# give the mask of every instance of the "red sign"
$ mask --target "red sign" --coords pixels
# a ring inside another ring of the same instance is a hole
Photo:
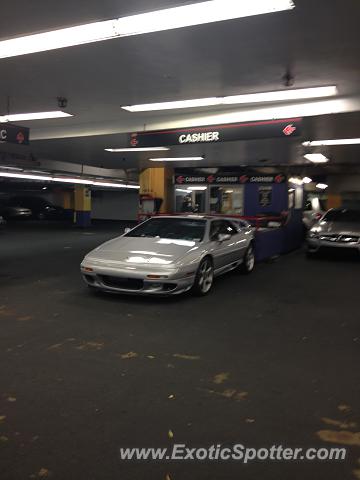
[[[291,136],[295,131],[296,133],[297,128],[293,124],[289,124],[283,129],[283,133],[287,136]]]

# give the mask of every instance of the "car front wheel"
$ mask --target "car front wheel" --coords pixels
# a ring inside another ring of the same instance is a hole
[[[214,273],[213,264],[210,258],[206,256],[201,262],[198,269],[195,280],[193,288],[193,293],[196,295],[201,296],[205,295],[209,293],[213,285],[214,277]]]
[[[245,253],[243,262],[241,265],[241,271],[246,274],[250,274],[254,269],[255,265],[255,253],[253,245],[250,245]]]

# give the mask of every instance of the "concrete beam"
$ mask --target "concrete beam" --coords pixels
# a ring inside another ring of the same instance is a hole
[[[71,125],[67,127],[40,129],[32,129],[31,134],[31,140],[38,140],[112,134],[146,130],[189,127],[194,126],[273,119],[300,117],[307,117],[360,111],[360,96],[353,96],[349,97],[338,97],[330,99],[307,102],[300,102],[288,104],[280,104],[259,107],[243,108],[212,111],[207,113],[198,113],[190,112],[167,115],[163,113],[133,114],[129,113],[128,120],[119,126],[117,122],[109,122],[79,125]]]

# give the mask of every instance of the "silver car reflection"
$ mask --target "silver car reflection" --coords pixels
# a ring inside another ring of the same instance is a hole
[[[308,234],[307,241],[307,250],[310,255],[316,254],[320,249],[324,248],[352,249],[357,250],[360,254],[360,211],[348,209],[331,209],[313,226]]]
[[[215,277],[237,268],[245,273],[250,273],[254,268],[255,262],[253,229],[247,222],[224,218],[190,215],[192,216],[158,216],[148,220],[121,236],[105,243],[89,253],[81,264],[81,272],[86,283],[92,288],[110,292],[153,295],[165,295],[178,294],[190,290],[199,295],[206,295],[211,289]]]

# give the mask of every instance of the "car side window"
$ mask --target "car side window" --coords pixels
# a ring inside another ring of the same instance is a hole
[[[238,232],[235,226],[231,224],[231,222],[224,220],[214,220],[211,225],[210,232],[210,236],[211,240],[215,240],[218,235],[221,234],[227,234],[234,235]]]
[[[222,223],[222,230],[220,233],[228,234],[233,235],[237,234],[238,232],[236,228],[231,222],[224,220]]]
[[[222,222],[216,220],[211,222],[210,233],[210,238],[211,240],[215,240],[217,236],[220,232],[220,223]]]

